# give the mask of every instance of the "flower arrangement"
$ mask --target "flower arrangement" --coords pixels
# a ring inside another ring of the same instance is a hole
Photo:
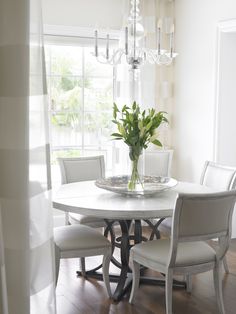
[[[132,171],[130,179],[128,183],[128,189],[132,191],[136,189],[136,185],[140,183],[143,189],[143,183],[140,177],[138,170],[138,162],[143,150],[147,148],[150,143],[158,146],[162,146],[161,142],[157,139],[158,135],[156,131],[159,126],[164,122],[169,123],[165,116],[166,112],[162,111],[156,112],[154,108],[142,111],[141,112],[140,106],[134,101],[131,107],[124,105],[120,111],[114,102],[113,109],[113,118],[112,122],[116,124],[118,132],[111,134],[112,138],[113,136],[115,140],[123,140],[125,144],[129,145],[129,157],[132,163]]]

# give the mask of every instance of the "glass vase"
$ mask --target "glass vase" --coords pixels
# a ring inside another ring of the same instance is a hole
[[[130,147],[129,153],[130,167],[130,174],[128,184],[128,190],[131,191],[143,191],[144,189],[144,155],[143,150],[137,151],[139,150]]]

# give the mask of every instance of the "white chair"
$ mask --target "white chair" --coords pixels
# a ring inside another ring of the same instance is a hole
[[[60,263],[60,258],[83,258],[91,256],[103,255],[103,278],[107,291],[108,295],[111,296],[111,292],[109,278],[109,265],[112,253],[110,241],[106,238],[100,233],[92,228],[84,225],[80,225],[69,225],[55,228],[54,231],[55,255],[56,267],[56,283],[58,278]]]
[[[152,150],[146,150],[145,153],[145,175],[162,176],[168,177],[170,176],[172,160],[173,152],[173,150],[164,150],[158,149],[160,150],[156,150],[150,151]]]
[[[203,169],[200,181],[200,184],[221,190],[223,191],[235,189],[236,181],[236,168],[224,166],[214,162],[210,161],[206,161]]]
[[[223,191],[235,189],[236,181],[236,168],[224,166],[214,162],[210,161],[206,161],[203,170],[200,181],[200,184],[204,185],[209,187],[216,188]],[[226,258],[226,255],[223,260],[223,262],[224,268],[226,273],[229,273],[229,270]]]
[[[104,155],[98,156],[81,157],[73,158],[58,158],[58,161],[61,173],[61,183],[64,184],[83,181],[91,180],[95,180],[101,178],[105,176],[105,170]],[[66,213],[66,224],[81,224],[96,228],[106,227],[104,220],[96,217],[82,215],[69,212],[71,213]],[[81,271],[83,276],[85,276],[85,259],[81,257]]]
[[[155,149],[157,150],[146,150],[145,153],[145,175],[156,176],[170,177],[171,175],[171,169],[173,153],[173,150]],[[159,225],[163,223],[162,220],[164,219],[153,219],[144,221],[151,227],[153,231],[151,237],[152,239],[154,236],[156,233],[156,237],[160,237],[160,234],[158,229]]]
[[[213,188],[214,188],[220,191],[225,191],[235,189],[236,181],[236,168],[229,167],[221,165],[217,163],[210,161],[206,161],[204,165],[200,180],[200,184]],[[164,225],[166,229],[170,232],[171,224],[171,218],[167,218],[167,219],[163,221],[162,225]],[[228,273],[229,271],[226,259],[226,256],[223,261],[224,263],[225,272]]]
[[[232,216],[236,199],[236,191],[229,191],[211,194],[204,194],[180,195],[178,196],[173,216],[171,238],[151,241],[135,245],[131,250],[130,258],[133,271],[133,281],[131,294],[129,302],[132,304],[139,285],[140,269],[140,264],[157,271],[165,274],[166,304],[166,314],[172,314],[172,287],[174,274],[189,275],[203,272],[213,270],[215,289],[218,306],[221,314],[225,313],[222,294],[221,266],[223,258],[229,246],[229,242],[231,237],[231,228]],[[219,249],[216,251],[204,241],[220,237]]]
[[[91,180],[95,180],[101,178],[105,176],[105,169],[104,156],[101,155],[99,156],[80,157],[74,158],[58,158],[58,161],[61,173],[61,183],[64,184],[83,181]],[[105,223],[103,219],[100,219],[96,217],[82,215],[73,213],[66,214],[66,224],[72,224],[76,223],[88,225],[95,228],[105,227]]]

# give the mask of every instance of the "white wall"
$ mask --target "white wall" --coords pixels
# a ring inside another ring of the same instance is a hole
[[[198,182],[205,159],[213,159],[213,139],[215,99],[215,61],[216,45],[217,23],[222,20],[230,19],[236,17],[236,0],[175,0],[176,38],[176,49],[179,55],[176,59],[175,66],[175,103],[173,107],[173,116],[172,135],[174,151],[174,159],[173,163],[174,167],[173,173],[178,179]]]
[[[99,29],[104,28],[120,29],[122,23],[124,7],[125,3],[124,0],[43,0],[43,16],[44,24],[55,25],[77,26],[82,27],[98,27]]]

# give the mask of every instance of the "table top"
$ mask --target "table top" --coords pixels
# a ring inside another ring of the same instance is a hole
[[[155,194],[151,196],[131,197],[122,195],[101,189],[95,186],[95,181],[82,181],[84,182],[79,182],[61,185],[59,189],[53,192],[53,207],[66,212],[72,212],[90,216],[94,216],[109,219],[144,219],[168,217],[172,216],[173,211],[178,193],[211,193],[216,191],[208,187],[202,185],[183,182],[179,182],[175,188]]]

